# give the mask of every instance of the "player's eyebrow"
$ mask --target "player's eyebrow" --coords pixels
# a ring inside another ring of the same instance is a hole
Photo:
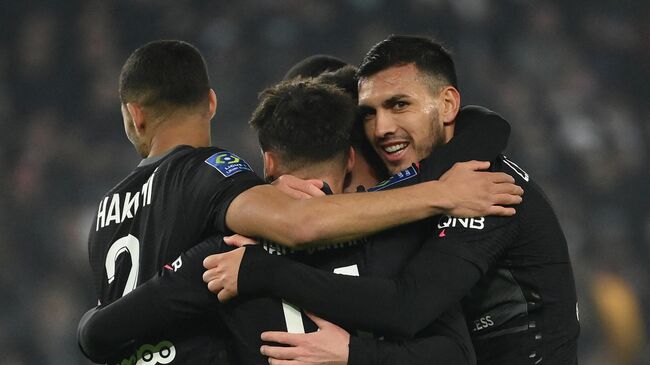
[[[385,108],[390,108],[396,103],[399,101],[402,101],[402,99],[408,99],[409,97],[408,95],[404,94],[397,94],[387,99],[382,102],[382,106]]]

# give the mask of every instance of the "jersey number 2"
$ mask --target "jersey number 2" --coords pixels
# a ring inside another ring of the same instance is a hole
[[[305,333],[304,325],[301,312],[299,308],[283,300],[282,303],[283,311],[287,328],[287,332],[292,333]],[[333,272],[337,274],[353,276],[359,276],[358,266],[356,264],[338,268],[335,268]]]
[[[136,287],[137,283],[139,267],[139,251],[140,247],[139,240],[134,236],[130,234],[117,240],[110,247],[106,256],[105,267],[108,279],[108,284],[111,284],[115,279],[116,261],[121,254],[128,254],[131,259],[131,267],[122,296],[126,295]]]

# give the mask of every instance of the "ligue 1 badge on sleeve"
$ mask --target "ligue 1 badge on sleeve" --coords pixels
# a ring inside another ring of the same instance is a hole
[[[244,171],[252,171],[252,170],[248,163],[233,153],[227,151],[223,151],[215,154],[209,157],[205,162],[219,171],[224,177],[229,177],[239,172]]]

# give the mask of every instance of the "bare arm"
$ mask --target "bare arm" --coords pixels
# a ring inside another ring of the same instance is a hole
[[[515,210],[501,205],[519,204],[523,190],[514,184],[514,179],[506,174],[477,171],[490,167],[488,162],[471,161],[454,165],[439,181],[431,181],[399,189],[369,193],[344,194],[307,199],[294,199],[270,186],[257,186],[242,193],[231,203],[226,214],[226,224],[231,230],[246,236],[263,238],[292,247],[297,247],[307,242],[339,242],[353,239],[389,228],[440,214],[449,214],[461,217],[471,217],[489,215],[513,215]]]

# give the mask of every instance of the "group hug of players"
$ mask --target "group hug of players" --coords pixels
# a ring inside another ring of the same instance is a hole
[[[566,240],[548,200],[526,171],[504,155],[511,126],[497,114],[479,106],[461,106],[454,63],[448,52],[433,39],[411,36],[391,36],[374,46],[357,68],[332,57],[312,56],[293,67],[281,82],[263,91],[249,123],[257,133],[264,161],[265,184],[236,153],[210,146],[210,123],[218,103],[209,82],[205,62],[196,48],[182,41],[156,41],[134,50],[122,68],[119,88],[125,132],[144,160],[101,199],[89,238],[89,253],[99,305],[86,313],[79,324],[78,341],[85,356],[98,363],[121,364],[575,364],[579,330],[576,293]]]

